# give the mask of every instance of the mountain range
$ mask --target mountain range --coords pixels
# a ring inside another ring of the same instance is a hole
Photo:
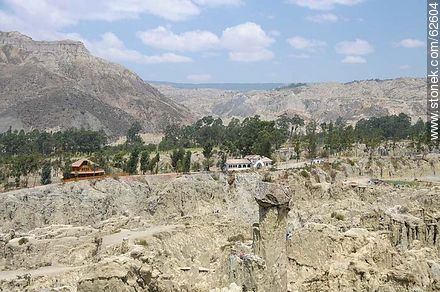
[[[181,84],[166,82],[154,82],[154,87],[141,79],[138,75],[120,65],[112,63],[92,55],[81,42],[67,40],[50,42],[46,41],[36,41],[18,32],[0,32],[0,132],[4,132],[11,127],[17,129],[65,130],[73,127],[104,131],[111,137],[123,136],[134,121],[138,121],[142,124],[144,132],[153,133],[161,132],[170,123],[185,124],[207,115],[229,119],[234,117],[241,118],[258,115],[265,119],[274,119],[283,114],[292,115],[296,114],[307,120],[313,119],[322,122],[334,121],[340,116],[351,124],[362,118],[405,112],[411,116],[414,121],[419,118],[426,119],[426,80],[421,78],[400,78],[396,79],[355,81],[348,83],[317,83],[309,84],[299,83],[287,85],[279,83],[247,84]]]

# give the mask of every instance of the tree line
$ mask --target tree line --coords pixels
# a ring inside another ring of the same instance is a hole
[[[92,153],[100,150],[108,141],[108,139],[104,132],[80,129],[72,129],[64,131],[50,132],[36,130],[29,132],[25,132],[24,130],[16,131],[9,130],[3,133],[0,133],[0,155],[3,156],[26,155],[35,154],[46,156],[61,152],[67,152]]]
[[[283,143],[289,138],[293,130],[304,124],[304,120],[297,116],[291,117],[284,115],[273,121],[262,120],[258,115],[241,120],[233,118],[226,126],[221,119],[210,116],[202,118],[193,124],[185,126],[175,125],[171,125],[166,128],[164,137],[159,145],[159,150],[170,150],[182,148],[189,148],[202,147],[206,153],[205,157],[209,157],[209,148],[217,147],[233,156],[244,156],[250,154],[255,154],[264,155],[270,157],[274,150],[280,148]]]
[[[396,142],[409,139],[414,142],[419,151],[424,145],[430,149],[435,146],[429,139],[429,124],[419,119],[412,125],[410,117],[403,113],[397,115],[389,115],[360,120],[354,125],[349,124],[341,118],[331,122],[318,123],[313,120],[306,123],[303,118],[296,115],[290,116],[285,114],[272,121],[262,120],[259,115],[246,118],[241,121],[235,118],[227,124],[223,123],[222,119],[210,116],[202,118],[193,124],[185,126],[171,125],[166,128],[164,137],[159,145],[159,149],[167,150],[202,147],[205,158],[209,158],[211,149],[216,146],[220,151],[219,153],[234,157],[244,156],[250,154],[257,154],[271,157],[272,153],[286,143],[293,146],[299,160],[300,152],[306,152],[308,158],[314,158],[323,153],[327,155],[334,155],[353,148],[356,143],[361,143],[366,145],[367,150],[375,149],[384,141]],[[319,149],[324,151],[319,153]]]
[[[205,117],[190,125],[171,125],[166,128],[163,138],[159,145],[145,144],[140,136],[141,127],[139,123],[133,123],[126,135],[127,139],[125,143],[114,146],[108,145],[108,139],[104,132],[79,129],[73,129],[62,132],[47,132],[35,130],[30,132],[9,130],[0,134],[0,182],[6,183],[9,177],[13,177],[17,188],[21,184],[27,186],[30,174],[40,173],[40,184],[50,184],[53,170],[55,176],[61,174],[67,179],[70,174],[70,167],[73,157],[88,157],[107,172],[122,171],[132,174],[159,173],[160,151],[169,151],[171,169],[177,172],[186,172],[203,169],[209,170],[214,163],[213,155],[216,155],[217,166],[222,169],[228,157],[239,157],[251,154],[257,154],[271,157],[274,151],[285,145],[292,146],[296,154],[296,159],[300,159],[301,152],[308,158],[338,154],[351,149],[358,143],[363,143],[370,152],[386,141],[397,142],[403,140],[412,140],[417,151],[428,150],[439,146],[429,140],[429,124],[419,119],[413,125],[409,116],[402,113],[398,115],[390,115],[359,120],[355,125],[348,124],[340,117],[335,122],[319,123],[312,120],[307,122],[297,115],[283,115],[272,121],[262,120],[260,116],[249,117],[242,120],[234,118],[226,125],[221,118]],[[202,165],[191,161],[192,148],[199,148],[205,159]]]
[[[150,153],[156,152],[157,145],[145,145],[139,134],[141,128],[139,123],[134,123],[127,133],[127,142],[114,146],[108,145],[108,138],[104,132],[81,129],[72,129],[61,132],[48,132],[35,130],[30,132],[9,130],[0,134],[0,184],[3,183],[7,187],[9,178],[14,178],[15,187],[27,187],[29,183],[29,176],[34,175],[33,185],[36,185],[36,176],[40,174],[40,184],[51,184],[52,173],[56,176],[61,175],[65,178],[70,178],[72,158],[77,157],[87,157],[96,163],[98,167],[103,168],[107,173],[120,170],[132,174],[137,173],[139,160],[142,174],[148,171],[155,173],[159,172],[158,165],[160,158],[158,153],[150,159]]]

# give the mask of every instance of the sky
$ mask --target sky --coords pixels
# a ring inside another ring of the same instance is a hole
[[[82,41],[92,54],[123,65],[133,70],[145,80],[194,83],[329,82],[342,82],[376,78],[383,79],[401,77],[423,77],[426,73],[426,3],[420,0],[92,0],[0,0],[0,31],[18,31],[38,40],[51,40],[72,39]]]

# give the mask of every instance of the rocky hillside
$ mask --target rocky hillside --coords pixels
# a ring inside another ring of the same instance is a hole
[[[122,135],[133,121],[138,120],[143,124],[145,131],[150,132],[158,131],[168,123],[185,121],[189,115],[187,109],[168,99],[130,70],[91,55],[82,43],[71,41],[61,41],[55,42],[35,41],[28,37],[16,32],[0,32],[0,131],[4,131],[11,126],[18,129],[65,129],[73,127],[82,127],[90,129],[103,129],[109,134],[115,136]]]
[[[192,109],[200,116],[212,115],[227,118],[236,117],[240,118],[257,114],[265,118],[273,119],[284,113],[297,114],[306,119],[315,119],[319,121],[327,121],[335,120],[340,116],[351,122],[367,117],[398,113],[403,112],[409,114],[415,122],[419,117],[425,120],[426,104],[426,82],[422,79],[401,78],[390,80],[380,80],[358,81],[343,84],[339,83],[301,84],[296,87],[289,87],[266,91],[251,91],[247,92],[229,91],[214,89],[179,89],[168,86],[157,87],[160,91],[174,100]]]

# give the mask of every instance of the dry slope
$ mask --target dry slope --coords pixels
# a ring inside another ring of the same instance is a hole
[[[116,136],[122,134],[134,120],[141,120],[146,131],[158,131],[168,123],[185,121],[188,116],[188,110],[168,99],[130,70],[91,55],[82,43],[67,40],[54,42],[36,41],[17,32],[0,32],[0,132],[12,126],[14,128],[63,129],[74,127],[80,127],[105,130],[108,134]]]

